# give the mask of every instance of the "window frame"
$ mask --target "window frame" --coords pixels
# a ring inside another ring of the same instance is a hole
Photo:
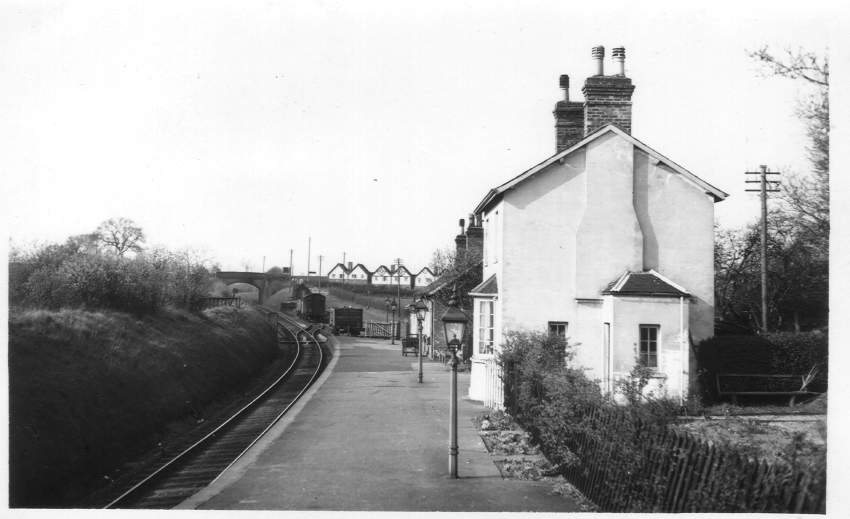
[[[563,326],[563,334],[558,334],[557,331],[555,333],[559,336],[565,339],[567,338],[567,335],[569,323],[568,321],[547,321],[547,328],[549,335],[553,335],[553,326],[556,327]]]
[[[641,364],[646,367],[653,370],[660,370],[660,365],[659,361],[660,325],[658,324],[644,323],[639,325],[638,348],[638,358]],[[649,332],[644,339],[644,330],[655,332],[653,338]],[[649,363],[654,358],[654,364]],[[652,350],[654,346],[654,353]]]
[[[477,310],[478,322],[476,323],[478,330],[478,340],[476,346],[476,354],[483,356],[491,356],[495,354],[495,299],[478,299]],[[489,318],[489,326],[484,326],[485,322],[484,319],[485,314],[483,310],[484,305],[489,305],[489,313],[487,314]],[[490,338],[485,340],[485,333]]]

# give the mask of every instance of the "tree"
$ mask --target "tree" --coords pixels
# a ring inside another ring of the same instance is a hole
[[[95,232],[102,247],[108,250],[114,250],[117,255],[121,257],[128,251],[141,252],[145,237],[143,230],[134,221],[121,217],[107,220],[100,224]]]
[[[828,319],[829,184],[829,106],[828,102],[829,70],[828,58],[802,50],[788,50],[780,57],[764,47],[749,54],[772,75],[802,82],[811,89],[807,97],[798,103],[797,114],[806,126],[809,142],[807,149],[812,169],[810,174],[802,175],[786,172],[778,199],[768,217],[767,272],[768,284],[768,326],[773,329],[792,328],[798,332],[801,328],[813,328],[825,325]],[[715,292],[718,317],[723,321],[752,329],[760,329],[760,251],[757,224],[739,230],[716,229],[715,252]]]

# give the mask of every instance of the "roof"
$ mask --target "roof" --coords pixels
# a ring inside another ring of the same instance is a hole
[[[483,267],[483,260],[481,260],[459,272],[453,270],[447,271],[442,274],[430,284],[426,286],[423,295],[430,296],[434,296],[438,292],[465,275],[473,269],[479,269]]]
[[[512,189],[522,182],[545,169],[593,141],[610,132],[621,136],[660,162],[662,162],[713,197],[716,202],[724,200],[728,194],[711,185],[684,168],[630,135],[614,125],[608,124],[590,134],[576,144],[548,158],[505,183],[490,190],[476,207],[474,213],[478,214],[500,200],[503,193]]]
[[[377,273],[381,271],[382,269],[388,273],[389,273],[393,272],[385,265],[379,265],[373,273]]]
[[[425,266],[417,273],[417,276],[425,272],[430,273],[433,277],[434,273],[429,267]]]
[[[359,267],[361,268],[367,273],[371,274],[372,272],[366,267],[361,263],[358,263],[351,268],[350,272],[352,272]]]
[[[681,286],[677,284],[653,270],[639,272],[625,272],[619,278],[608,285],[602,293],[608,295],[638,295],[660,297],[689,297],[690,294]]]
[[[333,271],[338,267],[342,268],[342,269],[344,273],[348,273],[348,269],[346,267],[343,263],[338,263],[327,272],[329,273]]]
[[[497,279],[495,273],[489,277],[489,278],[470,290],[468,294],[476,296],[478,295],[487,296],[493,296],[498,295],[498,286]]]

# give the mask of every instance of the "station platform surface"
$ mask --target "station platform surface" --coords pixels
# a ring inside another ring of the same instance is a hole
[[[401,347],[385,340],[336,337],[334,359],[320,380],[289,414],[232,467],[208,487],[177,508],[230,510],[361,511],[574,512],[580,509],[572,499],[552,493],[552,482],[503,479],[481,440],[471,419],[485,408],[480,404],[466,399],[470,373],[458,373],[458,479],[448,478],[450,369],[439,362],[423,360],[424,381],[419,385],[417,357],[401,355]]]

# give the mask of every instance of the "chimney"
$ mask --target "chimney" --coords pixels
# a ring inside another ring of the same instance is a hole
[[[467,241],[467,252],[470,256],[471,261],[480,260],[483,256],[483,227],[481,226],[480,217],[471,214],[469,218],[469,226],[466,231]]]
[[[559,81],[560,88],[564,90],[564,99],[557,102],[553,112],[556,122],[555,126],[556,130],[556,154],[570,147],[581,140],[584,135],[584,106],[582,102],[571,102],[569,99],[569,75],[561,75]]]
[[[349,261],[347,264],[347,268],[350,272],[351,271],[353,266],[353,262]]]
[[[467,247],[467,237],[465,231],[465,220],[460,218],[459,222],[460,233],[455,237],[456,249],[456,257],[462,257],[466,253]]]
[[[597,74],[586,79],[582,92],[585,98],[584,107],[584,136],[608,124],[614,124],[627,133],[631,134],[631,96],[635,88],[630,79],[625,76],[624,64],[625,58],[625,50],[622,46],[613,49],[612,55],[615,62],[619,64],[619,73],[612,76],[604,76],[602,62],[604,55],[604,48],[600,46],[592,48],[592,57],[597,63]]]

